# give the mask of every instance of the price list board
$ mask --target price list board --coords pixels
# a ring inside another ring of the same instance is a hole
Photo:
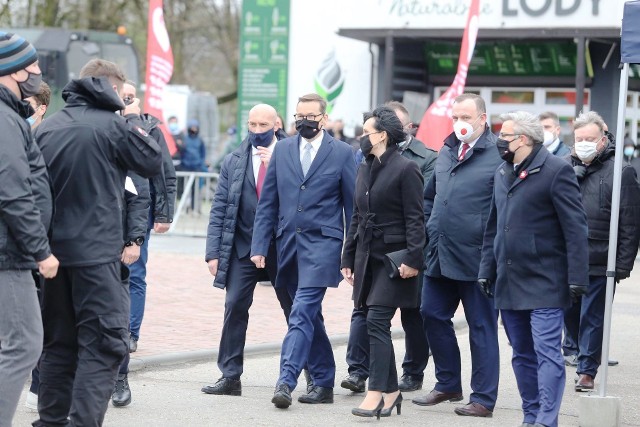
[[[243,0],[240,28],[239,47],[238,106],[238,145],[247,134],[247,122],[249,110],[258,103],[265,103],[271,105],[283,116],[286,112],[288,71],[290,0]]]

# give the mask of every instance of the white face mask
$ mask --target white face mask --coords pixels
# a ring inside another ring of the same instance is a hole
[[[546,147],[550,145],[554,142],[556,138],[555,134],[549,131],[544,131],[544,138],[543,145]]]
[[[480,116],[472,123],[465,122],[461,120],[456,121],[453,126],[453,129],[457,138],[462,142],[466,142],[470,140],[475,130],[473,125],[479,120]]]
[[[597,146],[598,142],[580,141],[582,142],[575,142],[574,148],[576,154],[581,161],[585,162],[589,162],[595,158],[597,154]]]

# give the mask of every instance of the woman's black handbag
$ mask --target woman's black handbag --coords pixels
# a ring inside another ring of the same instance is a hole
[[[384,261],[385,267],[390,278],[399,278],[400,276],[399,268],[403,262],[404,259],[406,259],[409,253],[408,249],[401,250],[385,254]]]

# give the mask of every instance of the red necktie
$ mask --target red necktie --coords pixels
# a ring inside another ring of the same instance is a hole
[[[256,186],[256,193],[259,200],[260,196],[264,182],[264,181],[266,174],[267,168],[263,162],[261,160],[260,164]]]
[[[462,148],[462,150],[458,158],[459,161],[461,161],[464,159],[465,155],[470,147],[471,146],[467,143],[463,143]]]

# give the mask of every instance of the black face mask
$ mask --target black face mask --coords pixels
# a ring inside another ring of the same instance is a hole
[[[295,122],[296,126],[296,129],[301,136],[307,140],[312,139],[319,133],[320,129],[319,125],[319,121],[303,119],[304,120],[298,120]]]
[[[251,131],[248,131],[248,139],[252,146],[256,147],[268,147],[273,142],[274,132],[274,128],[269,130],[261,133],[255,133]]]
[[[513,164],[514,160],[515,154],[522,146],[518,146],[512,153],[509,149],[509,144],[516,139],[509,141],[502,139],[497,139],[496,146],[499,152],[501,158],[508,163]]]
[[[189,135],[192,136],[197,136],[199,134],[199,130],[189,129],[188,132]]]
[[[499,152],[501,158],[508,163],[513,164],[514,157],[516,152],[511,152],[509,149],[509,144],[513,141],[509,141],[502,139],[497,139],[496,146]]]
[[[17,82],[20,90],[21,94],[23,100],[29,97],[35,96],[39,93],[41,82],[42,84],[42,74],[35,74],[28,72],[28,79],[22,82]]]
[[[373,145],[370,140],[369,135],[362,136],[359,142],[361,150],[365,157],[369,156],[373,147]]]

